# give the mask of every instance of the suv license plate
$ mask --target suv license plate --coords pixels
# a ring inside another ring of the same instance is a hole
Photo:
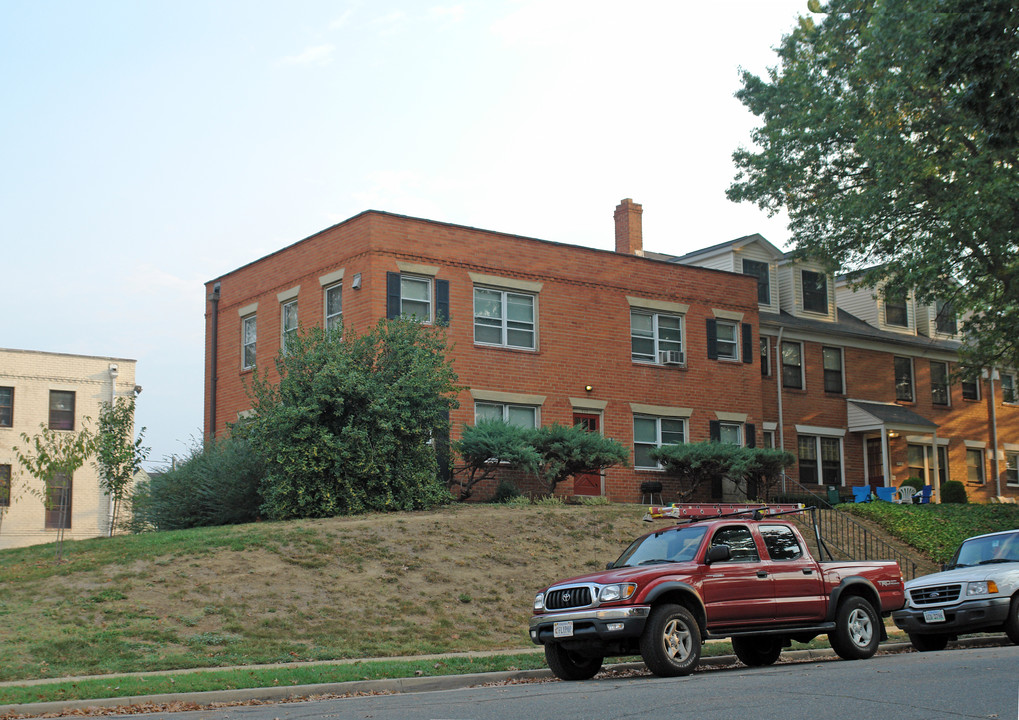
[[[565,637],[573,637],[573,621],[560,621],[554,623],[554,637],[558,638]]]
[[[924,611],[924,619],[926,623],[936,623],[945,622],[946,619],[945,614],[943,609],[938,609],[934,610],[928,610]]]

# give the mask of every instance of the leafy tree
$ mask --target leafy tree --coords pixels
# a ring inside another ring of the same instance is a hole
[[[191,448],[189,456],[164,473],[152,473],[149,480],[139,483],[131,499],[132,510],[131,529],[135,532],[151,530],[171,530],[252,522],[258,518],[260,501],[259,488],[265,474],[265,466],[248,441],[237,436],[200,443]]]
[[[743,447],[728,443],[714,442],[663,445],[651,451],[651,457],[660,463],[667,473],[676,477],[685,483],[686,489],[680,493],[680,502],[684,502],[694,495],[703,484],[715,482],[726,477],[736,481],[743,480],[754,468],[754,456]]]
[[[447,357],[448,347],[444,330],[404,319],[380,321],[371,331],[360,335],[348,329],[327,332],[318,327],[300,333],[275,360],[280,383],[270,383],[266,374],[256,378],[251,389],[254,414],[243,432],[266,463],[266,476],[261,488],[263,516],[272,519],[331,516],[374,511],[421,508],[446,501],[450,497],[438,473],[436,453],[429,441],[441,444],[448,435],[448,410],[458,406],[456,376]]]
[[[530,430],[501,421],[488,419],[479,421],[476,425],[464,425],[460,439],[452,443],[453,451],[462,461],[454,470],[449,488],[457,493],[459,501],[465,501],[472,496],[475,485],[496,475],[504,464],[531,474],[535,472],[540,459],[537,452],[529,443]]]
[[[538,462],[534,469],[534,473],[541,484],[553,494],[558,485],[570,477],[578,474],[599,472],[606,468],[626,463],[629,459],[629,450],[616,440],[586,430],[581,426],[566,426],[556,423],[530,430],[528,440],[538,457]]]
[[[752,201],[772,213],[786,208],[797,252],[827,262],[831,269],[861,270],[855,281],[896,295],[912,290],[920,303],[947,302],[965,317],[966,344],[962,360],[972,368],[999,365],[1019,367],[1019,187],[1019,13],[1005,0],[832,0],[824,4],[811,0],[810,9],[824,17],[803,17],[777,48],[779,64],[763,78],[745,71],[737,97],[764,123],[752,134],[757,149],[738,149],[733,156],[739,172],[726,194],[734,201]]]
[[[59,509],[60,513],[58,520],[56,555],[58,561],[62,559],[64,530],[68,519],[66,515],[68,506],[65,483],[83,465],[93,451],[93,435],[86,429],[75,431],[55,431],[40,424],[40,432],[33,436],[21,432],[21,438],[25,445],[24,449],[16,446],[12,449],[26,471],[42,483],[42,489],[29,487],[28,491],[41,499],[47,512]]]
[[[134,425],[135,397],[118,397],[114,403],[102,402],[94,438],[95,464],[99,474],[100,487],[110,497],[113,504],[109,534],[113,535],[122,503],[129,490],[131,481],[140,469],[150,450],[142,445],[145,428],[141,429],[134,440]]]

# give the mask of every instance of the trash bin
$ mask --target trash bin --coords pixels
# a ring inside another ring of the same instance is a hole
[[[840,498],[839,491],[837,486],[829,486],[827,490],[827,500],[829,504],[833,506],[838,504],[840,502]]]

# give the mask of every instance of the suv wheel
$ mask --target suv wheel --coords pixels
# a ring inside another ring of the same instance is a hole
[[[591,679],[600,670],[603,662],[603,657],[583,655],[568,650],[557,643],[549,643],[544,646],[547,663],[555,676],[563,680],[572,681]]]
[[[879,617],[870,602],[860,596],[850,596],[840,603],[836,613],[836,628],[828,636],[831,647],[841,658],[850,660],[870,658],[876,652],[880,639]]]
[[[776,637],[764,636],[752,637],[734,637],[731,642],[734,653],[739,660],[749,667],[756,667],[774,664],[780,656],[783,646],[782,640]]]
[[[641,655],[648,668],[656,675],[666,677],[688,675],[693,671],[699,661],[701,650],[701,635],[699,627],[692,614],[683,606],[672,604],[663,604],[653,608],[639,642]]]

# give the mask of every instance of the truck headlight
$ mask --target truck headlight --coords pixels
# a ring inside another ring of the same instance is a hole
[[[538,592],[534,598],[533,607],[535,611],[542,612],[545,610],[544,601],[544,592]]]
[[[603,586],[599,591],[599,602],[607,602],[624,600],[630,597],[635,591],[637,586],[633,583],[626,583],[622,584],[616,584]]]
[[[980,581],[978,582],[969,582],[967,586],[967,595],[969,596],[991,594],[996,594],[998,591],[995,581]]]

